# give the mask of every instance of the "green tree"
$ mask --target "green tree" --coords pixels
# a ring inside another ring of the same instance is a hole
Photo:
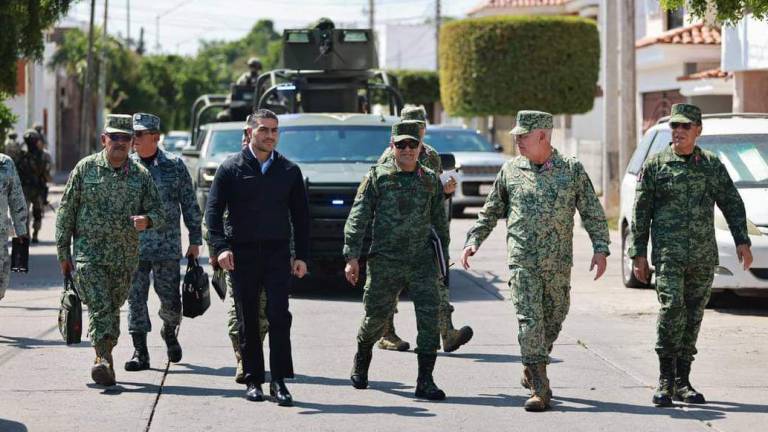
[[[746,15],[751,13],[756,20],[764,20],[768,18],[768,1],[764,0],[660,0],[661,7],[666,10],[672,10],[684,7],[695,17],[702,19],[707,18],[709,10],[713,10],[715,14],[715,21],[720,24],[733,25],[739,21]]]
[[[0,141],[4,141],[6,137],[7,130],[11,128],[16,122],[18,120],[17,117],[3,102],[8,96],[4,93],[0,92]]]

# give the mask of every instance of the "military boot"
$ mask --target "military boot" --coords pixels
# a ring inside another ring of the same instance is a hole
[[[453,352],[469,341],[473,336],[473,331],[471,327],[465,326],[458,330],[455,329],[452,322],[452,312],[447,312],[441,320],[441,326],[440,330],[443,350],[445,352]]]
[[[391,316],[385,325],[384,333],[378,343],[378,349],[401,351],[406,351],[410,348],[410,344],[407,342],[402,340],[395,332],[393,317]]]
[[[676,372],[674,394],[674,399],[680,401],[691,404],[705,404],[706,402],[703,394],[695,390],[691,384],[689,378],[691,367],[691,361],[678,358],[676,362]]]
[[[161,336],[165,342],[167,347],[167,353],[169,361],[173,363],[178,363],[182,358],[182,349],[178,341],[177,336],[177,327],[172,327],[163,325],[161,332]]]
[[[551,391],[549,382],[546,371],[546,363],[541,362],[531,365],[524,365],[527,370],[523,373],[530,377],[529,381],[531,393],[531,397],[525,402],[524,407],[526,411],[535,411],[533,412],[544,411],[550,407]]]
[[[132,341],[133,339],[134,350],[132,358],[124,364],[125,371],[138,371],[150,369],[150,361],[147,345],[147,333],[131,333]]]
[[[436,385],[433,379],[433,372],[436,360],[436,354],[418,354],[418,375],[415,393],[415,397],[431,400],[444,400],[446,397],[445,393]]]
[[[659,357],[660,371],[659,383],[652,400],[654,405],[661,407],[668,407],[672,406],[672,398],[674,391],[676,361],[674,357]]]
[[[38,234],[38,230],[34,230],[33,233],[32,240],[31,238],[31,243],[35,244],[39,243]]]
[[[230,335],[230,337],[232,344],[237,364],[235,379],[236,383],[245,384],[245,379],[242,358],[240,348],[239,337]]]
[[[101,341],[94,345],[96,356],[94,363],[91,369],[91,374],[93,381],[97,384],[105,386],[111,386],[116,384],[114,370],[112,366],[112,358],[110,350],[105,342]]]
[[[529,390],[531,389],[531,382],[532,378],[530,375],[530,371],[529,369],[524,367],[520,382],[521,386]],[[548,398],[551,399],[552,395],[551,386],[549,387]]]
[[[366,389],[368,386],[368,372],[372,357],[372,346],[362,345],[364,344],[358,344],[358,348],[353,361],[353,367],[350,378],[355,389]]]

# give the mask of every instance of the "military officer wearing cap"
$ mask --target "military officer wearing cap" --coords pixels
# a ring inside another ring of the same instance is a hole
[[[454,352],[473,337],[473,331],[471,327],[465,326],[458,330],[454,328],[451,316],[455,308],[450,304],[449,294],[450,292],[448,280],[437,279],[440,302],[440,334],[444,352]],[[407,106],[401,112],[401,120],[419,122],[420,130],[419,136],[422,141],[422,149],[419,155],[419,162],[439,175],[443,173],[441,161],[438,151],[423,141],[426,130],[426,111],[423,106]],[[403,351],[409,350],[410,344],[402,339],[395,333],[394,315],[397,311],[397,304],[385,325],[384,334],[377,344],[380,349]],[[394,161],[394,153],[392,146],[388,146],[379,159],[378,164]],[[442,186],[444,194],[449,195],[455,191],[457,181],[451,176]]]
[[[96,356],[91,372],[92,379],[99,385],[115,385],[115,375],[112,351],[119,337],[120,309],[128,296],[132,275],[138,263],[139,253],[139,233],[149,228],[161,229],[166,221],[163,205],[152,177],[145,168],[128,157],[132,134],[132,120],[130,115],[107,115],[101,139],[104,150],[81,159],[72,171],[65,187],[57,215],[56,226],[57,253],[62,273],[68,277],[75,271],[75,280],[83,301],[88,307],[89,326],[88,331]]]
[[[133,356],[124,366],[127,371],[147,370],[150,366],[146,334],[152,330],[147,303],[151,273],[155,291],[158,295],[161,304],[159,315],[163,322],[161,335],[166,344],[169,361],[178,363],[182,357],[182,350],[177,338],[177,329],[181,321],[181,306],[179,261],[181,257],[181,232],[179,220],[182,215],[189,234],[189,246],[184,255],[190,259],[197,259],[202,242],[201,223],[201,212],[197,204],[192,180],[183,161],[176,156],[159,148],[160,120],[156,115],[136,112],[133,116],[133,147],[135,151],[131,156],[132,160],[148,170],[158,190],[165,209],[166,224],[163,228],[147,230],[141,233],[139,247],[140,254],[138,267],[133,276],[129,299],[128,323],[135,350]]]
[[[445,399],[445,393],[437,387],[432,376],[439,344],[438,323],[439,298],[436,285],[437,271],[431,246],[430,233],[433,227],[442,241],[444,255],[448,257],[449,234],[442,187],[438,175],[417,160],[422,148],[419,122],[407,121],[393,124],[391,143],[395,160],[373,166],[360,186],[344,229],[345,241],[343,253],[347,261],[345,272],[347,280],[353,285],[357,284],[360,270],[358,260],[362,253],[363,239],[372,223],[372,241],[368,252],[367,273],[363,301],[365,313],[357,338],[357,348],[351,378],[354,387],[360,389],[367,387],[373,345],[380,337],[396,303],[398,292],[407,288],[415,305],[418,332],[417,339],[418,374],[415,397],[437,400]]]
[[[746,271],[750,266],[752,261],[744,204],[725,167],[716,155],[697,146],[696,140],[702,131],[701,111],[696,105],[676,104],[671,107],[670,127],[672,131],[672,141],[669,147],[646,161],[638,177],[631,229],[631,241],[628,255],[633,258],[633,272],[640,281],[648,283],[650,274],[647,258],[647,245],[650,233],[652,245],[652,261],[656,270],[656,289],[660,307],[657,323],[657,341],[655,349],[659,358],[660,370],[659,385],[653,397],[653,403],[658,406],[672,406],[672,398],[689,403],[705,403],[705,397],[693,388],[689,378],[692,362],[696,353],[696,342],[705,307],[710,297],[715,267],[718,263],[718,253],[714,228],[714,204],[719,207],[727,222],[736,246],[736,252]]]
[[[594,254],[591,261],[590,270],[597,267],[595,280],[604,273],[609,252],[609,234],[606,219],[591,182],[581,163],[574,158],[563,156],[551,146],[552,114],[538,111],[520,111],[517,115],[516,126],[511,132],[521,155],[506,162],[499,173],[475,224],[468,233],[461,260],[465,269],[469,269],[469,260],[488,236],[500,218],[507,218],[507,237],[508,263],[511,274],[509,283],[517,313],[519,328],[519,340],[524,368],[521,384],[531,390],[531,396],[525,403],[525,410],[540,411],[548,408],[552,396],[546,369],[551,352],[569,308],[570,275],[572,264],[572,242],[575,209],[579,213],[592,242]]]
[[[14,130],[10,130],[0,151],[5,154],[14,159],[21,149],[21,146],[18,140],[18,133]]]

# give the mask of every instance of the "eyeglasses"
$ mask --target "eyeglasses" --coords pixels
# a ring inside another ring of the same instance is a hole
[[[122,142],[127,142],[131,141],[131,135],[125,133],[121,133],[117,132],[119,133],[108,133],[106,134],[111,141]]]
[[[671,123],[670,124],[670,128],[673,130],[678,128],[681,127],[685,130],[690,130],[693,125],[692,123],[683,123],[673,122]]]
[[[143,130],[141,131],[134,131],[133,135],[136,137],[140,138],[144,136],[145,135],[150,135],[155,133],[155,132],[147,130]]]
[[[397,149],[403,150],[407,147],[411,149],[417,149],[420,143],[419,141],[408,139],[410,140],[404,140],[397,142],[393,143]]]

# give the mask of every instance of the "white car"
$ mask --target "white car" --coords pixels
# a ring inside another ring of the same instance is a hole
[[[509,156],[500,153],[502,147],[492,145],[485,137],[475,130],[458,127],[434,126],[429,124],[423,141],[432,146],[440,153],[450,153],[454,155],[456,163],[456,172],[449,173],[457,180],[456,191],[452,198],[452,211],[454,216],[461,216],[466,206],[482,206],[489,192],[500,169]]]
[[[716,154],[725,165],[745,204],[754,261],[750,270],[745,271],[737,258],[734,241],[720,211],[715,207],[715,230],[719,256],[719,264],[716,268],[713,289],[718,291],[731,290],[738,294],[755,294],[768,295],[768,114],[745,114],[729,113],[704,115],[702,134],[697,141],[697,145]],[[671,140],[668,118],[663,118],[643,136],[629,163],[621,185],[620,224],[622,231],[622,271],[624,284],[628,287],[640,287],[644,286],[632,275],[632,260],[627,256],[629,231],[632,219],[637,174],[646,159],[667,147]]]

